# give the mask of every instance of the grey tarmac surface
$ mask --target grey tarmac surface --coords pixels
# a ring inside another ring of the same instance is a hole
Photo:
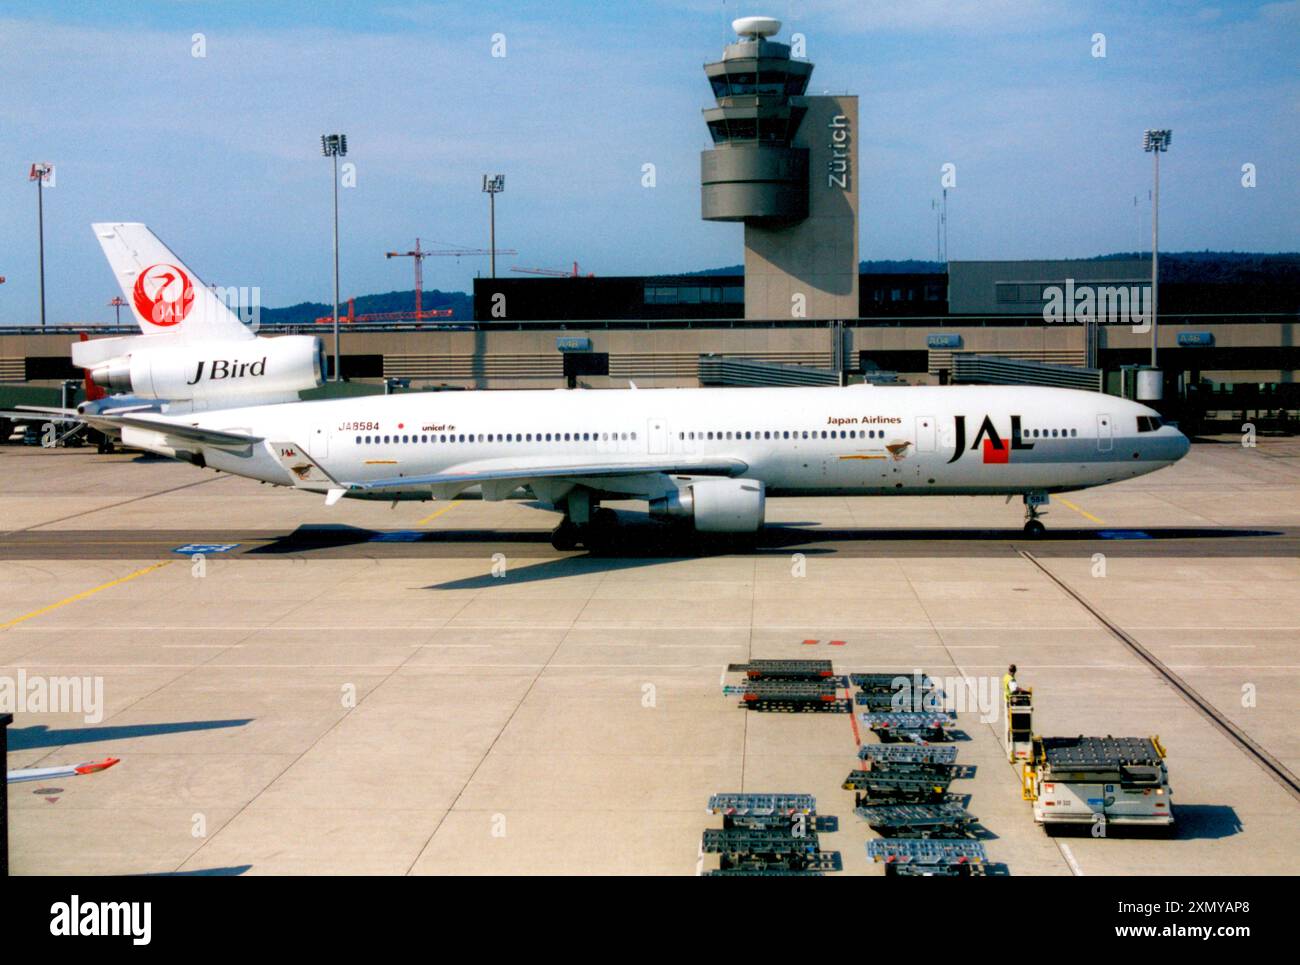
[[[870,832],[852,812],[852,793],[841,789],[859,737],[847,715],[747,713],[720,692],[725,664],[757,658],[832,658],[839,672],[878,670],[995,679],[1013,660],[1036,693],[1040,734],[1160,735],[1167,747],[1180,830],[1174,839],[1050,837],[1034,824],[993,724],[963,711],[958,760],[978,767],[974,778],[956,785],[984,826],[989,857],[1015,875],[1293,873],[1300,854],[1300,801],[1108,630],[1119,627],[1292,773],[1300,769],[1300,442],[1265,438],[1252,450],[1229,438],[1200,442],[1178,467],[1120,485],[1053,498],[1046,539],[1023,538],[1020,506],[994,498],[772,499],[769,528],[754,545],[674,544],[627,505],[628,535],[611,554],[556,553],[547,540],[556,515],[517,501],[322,505],[318,499],[135,454],[0,447],[0,678],[85,675],[103,680],[103,714],[20,710],[10,731],[11,768],[120,757],[118,766],[90,778],[10,786],[12,863],[16,873],[421,873],[545,872],[696,873],[708,795],[730,790],[811,792],[841,826],[822,846],[841,851],[846,874],[880,874],[864,855]],[[239,544],[197,560],[175,550],[187,544]]]

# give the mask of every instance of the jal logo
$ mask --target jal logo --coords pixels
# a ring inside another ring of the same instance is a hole
[[[175,265],[160,263],[151,266],[142,271],[136,280],[133,291],[134,307],[141,316],[157,326],[173,326],[183,320],[191,310],[195,295],[191,280],[185,272]]]
[[[1011,431],[1009,439],[1004,440],[997,430],[991,418],[986,414],[969,448],[971,450],[982,450],[982,461],[987,464],[1009,463],[1012,451],[1033,450],[1034,444],[1024,442],[1021,429],[1021,415],[1011,415]],[[966,417],[958,414],[955,418],[955,443],[953,453],[948,463],[953,463],[960,459],[967,450],[966,441]]]

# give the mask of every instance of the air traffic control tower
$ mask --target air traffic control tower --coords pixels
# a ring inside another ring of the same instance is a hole
[[[743,17],[732,22],[739,39],[725,47],[722,60],[704,66],[718,104],[703,113],[715,146],[701,155],[702,217],[706,220],[744,222],[745,317],[752,319],[807,318],[855,318],[858,314],[858,170],[856,142],[859,98],[849,95],[803,96],[814,66],[809,61],[792,59],[790,46],[769,39],[780,30],[781,22],[767,17]]]

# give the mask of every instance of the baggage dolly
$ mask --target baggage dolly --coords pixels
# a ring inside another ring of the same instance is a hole
[[[854,808],[856,814],[864,818],[872,829],[884,837],[933,838],[970,838],[974,836],[978,819],[960,804],[949,802],[936,804],[898,804]]]
[[[976,841],[949,841],[929,839],[895,838],[871,840],[867,844],[867,853],[874,861],[885,864],[887,876],[981,876],[985,874],[987,858],[983,844]]]
[[[910,713],[876,712],[861,714],[861,719],[881,741],[887,743],[912,741],[918,743],[943,742],[951,739],[947,730],[955,724],[955,714],[946,712]]]

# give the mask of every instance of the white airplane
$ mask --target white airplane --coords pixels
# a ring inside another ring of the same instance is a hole
[[[26,405],[2,416],[82,424],[84,415],[135,412],[166,412],[172,414],[241,405],[298,401],[300,391],[323,385],[326,360],[322,343],[316,336],[259,336],[246,324],[142,223],[101,223],[92,227],[142,334],[82,341],[72,346],[72,362],[86,372],[87,398],[77,409]]]
[[[124,444],[246,477],[324,495],[328,506],[344,498],[398,500],[452,497],[478,486],[486,500],[502,500],[524,487],[565,514],[552,536],[557,549],[609,542],[617,517],[600,503],[611,500],[646,500],[651,517],[691,523],[701,533],[754,533],[763,525],[766,496],[1022,495],[1031,535],[1044,532],[1039,516],[1050,495],[1137,477],[1178,461],[1190,442],[1149,407],[1116,396],[1043,386],[854,386],[838,388],[661,389],[437,392],[301,402],[260,400],[256,386],[289,384],[276,381],[264,346],[250,355],[217,340],[230,326],[211,331],[225,309],[217,300],[192,322],[184,323],[186,296],[169,275],[180,263],[143,226],[95,226],[102,240],[106,227],[119,239],[133,238],[139,229],[158,247],[124,241],[136,253],[126,259],[104,245],[125,291],[157,277],[160,286],[135,306],[138,311],[173,293],[157,324],[188,323],[190,341],[150,358],[154,388],[184,384],[190,393],[189,412],[82,412],[89,424],[121,433]],[[251,387],[232,398],[225,390],[235,383]],[[130,364],[131,386],[135,391],[136,362]]]

